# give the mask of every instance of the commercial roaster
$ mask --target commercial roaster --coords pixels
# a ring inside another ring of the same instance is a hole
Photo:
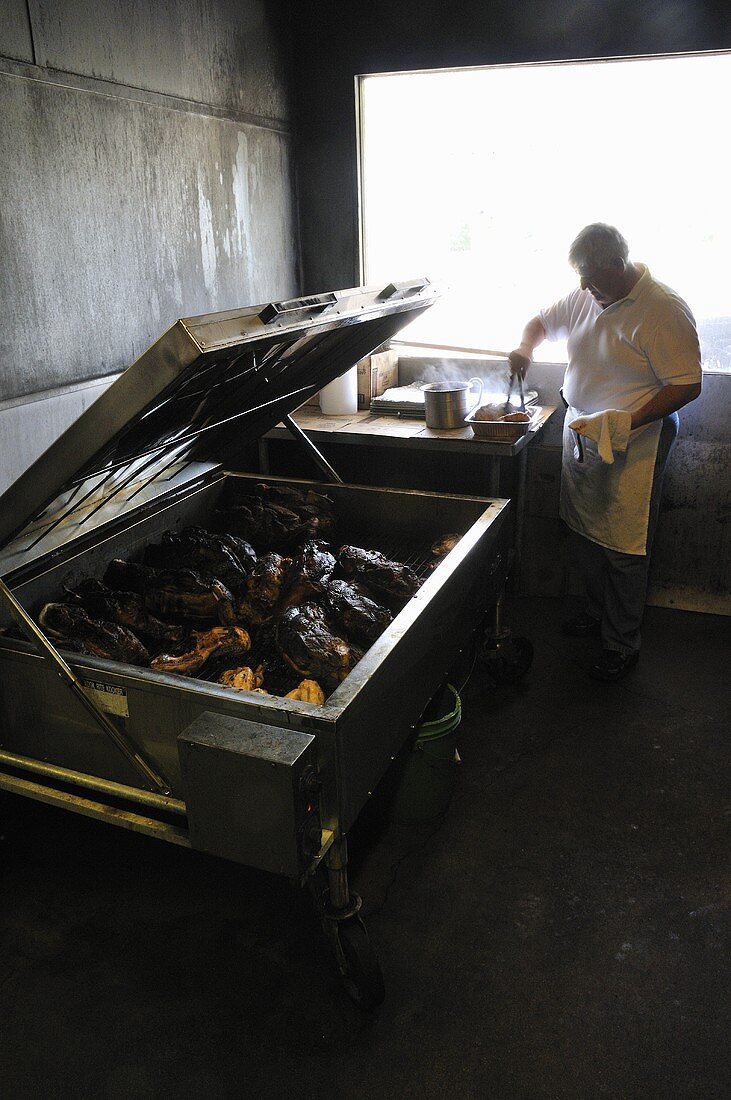
[[[178,321],[114,383],[0,498],[0,788],[312,885],[347,988],[366,1007],[383,998],[383,980],[347,876],[346,834],[502,587],[506,570],[506,502],[345,484],[289,416],[293,410],[433,303],[435,291],[424,279],[379,289],[359,288]],[[85,577],[99,577],[112,557],[134,559],[166,532],[205,522],[233,484],[278,480],[239,470],[248,444],[283,420],[321,468],[338,515],[342,540],[379,550],[426,574],[430,543],[449,532],[463,537],[323,705],[227,689],[216,684],[58,650],[35,624],[42,605]]]

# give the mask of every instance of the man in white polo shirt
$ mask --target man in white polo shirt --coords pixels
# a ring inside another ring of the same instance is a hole
[[[519,345],[509,356],[512,371],[525,374],[536,348],[544,339],[567,339],[568,361],[562,392],[567,407],[564,426],[560,515],[571,529],[576,556],[586,587],[586,611],[564,624],[564,632],[574,637],[600,636],[604,651],[589,672],[599,680],[618,681],[636,664],[640,646],[640,629],[645,601],[649,557],[658,514],[664,466],[678,430],[677,411],[700,394],[702,377],[698,336],[692,312],[676,292],[654,279],[645,265],[629,261],[627,243],[616,228],[598,222],[583,228],[570,247],[569,261],[579,276],[579,287],[527,322]]]

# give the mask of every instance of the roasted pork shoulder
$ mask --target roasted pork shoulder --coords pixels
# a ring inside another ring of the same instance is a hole
[[[414,571],[405,565],[387,558],[378,551],[347,545],[338,550],[338,559],[341,567],[347,575],[363,585],[371,592],[397,600],[406,600],[415,594],[420,584],[419,578]]]
[[[159,544],[152,544],[145,549],[144,563],[154,568],[174,569],[188,568],[202,575],[218,579],[234,593],[238,593],[243,587],[247,577],[256,562],[256,556],[252,547],[243,540],[231,535],[213,533],[201,528],[189,527],[177,532],[166,532]]]
[[[156,671],[191,676],[209,671],[211,662],[215,658],[216,664],[224,668],[242,667],[245,656],[251,648],[251,638],[244,628],[219,626],[205,632],[193,632],[192,639],[194,644],[190,650],[178,656],[161,654],[151,662],[150,667]]]
[[[141,642],[130,629],[115,623],[92,619],[82,606],[51,602],[45,605],[41,610],[38,621],[41,628],[48,636],[74,651],[131,664],[140,665],[149,663],[149,653]]]
[[[284,612],[277,626],[276,635],[278,649],[285,661],[302,677],[309,678],[332,685],[339,683],[347,676],[354,662],[353,650],[347,642],[333,633],[321,608],[314,604],[306,604],[300,607],[290,608]]]
[[[296,606],[314,600],[321,595],[327,583],[332,576],[337,564],[335,557],[329,551],[328,545],[320,540],[309,540],[303,544],[293,561],[288,580],[287,591],[283,596],[280,606],[281,610],[291,606]]]
[[[365,643],[372,644],[392,621],[391,612],[374,601],[358,583],[337,579],[330,579],[326,585],[323,599],[323,603],[331,618],[344,632],[346,636],[352,635]]]

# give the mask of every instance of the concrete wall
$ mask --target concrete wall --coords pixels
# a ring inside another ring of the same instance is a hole
[[[297,294],[300,282],[289,81],[290,58],[283,3],[270,0],[190,0],[30,0],[5,0],[0,28],[0,192],[0,288],[4,330],[0,347],[0,490],[84,407],[79,385],[123,370],[177,318]]]
[[[354,4],[345,12],[337,0],[315,0],[302,9],[297,27],[297,154],[305,292],[359,281],[358,198],[354,81],[357,74],[455,66],[634,55],[731,48],[731,24],[726,3],[668,0],[639,4],[625,0],[529,0],[517,4],[502,0],[468,0],[454,7],[437,0],[403,0],[399,5],[375,0],[356,11]],[[651,600],[676,606],[711,611],[729,611],[728,545],[731,376],[708,376],[703,395],[685,414],[682,431],[668,470],[664,507],[654,555]],[[556,594],[573,589],[574,581],[562,558],[563,537],[558,517],[559,436],[553,426],[530,458],[525,588],[532,593]],[[562,367],[536,367],[534,375],[544,403],[557,404]],[[530,137],[526,135],[526,158],[530,157]]]

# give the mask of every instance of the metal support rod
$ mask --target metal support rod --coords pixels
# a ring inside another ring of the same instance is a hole
[[[500,470],[501,458],[497,455],[488,456],[488,495],[494,499],[499,496],[500,480]]]
[[[54,666],[57,674],[91,715],[103,731],[113,742],[139,774],[161,794],[170,795],[170,789],[165,780],[154,771],[126,735],[114,725],[88,695],[83,685],[56,649],[27,613],[4,582],[0,578],[0,595],[5,601],[19,626],[44,657]]]
[[[95,819],[105,821],[145,835],[151,836],[185,847],[192,847],[187,829],[177,825],[170,824],[65,792],[28,780],[0,773],[0,789],[55,806]]]
[[[283,422],[295,439],[305,446],[313,459],[329,480],[334,483],[343,484],[343,480],[337,473],[306,434],[294,420],[291,415],[288,414],[283,417]]]
[[[516,492],[516,500],[514,546],[514,557],[511,581],[511,588],[513,592],[517,592],[520,582],[520,576],[522,561],[522,553],[524,526],[525,500],[527,476],[527,464],[528,452],[526,446],[520,452],[518,458],[518,474]]]
[[[347,872],[347,842],[345,836],[339,836],[332,844],[327,854],[326,860],[329,884],[329,905],[335,911],[347,909],[350,901],[350,895]]]
[[[258,442],[259,474],[269,474],[270,471],[268,441],[262,436],[260,436]]]
[[[168,813],[185,816],[187,812],[186,804],[180,800],[105,779],[6,751],[0,749],[0,764],[60,782],[84,788],[111,797],[133,802]]]
[[[410,340],[403,340],[393,339],[391,343],[398,346],[411,347],[433,350],[457,352],[471,354],[508,359],[508,351],[483,348],[477,348],[454,345],[448,345],[418,342]]]

